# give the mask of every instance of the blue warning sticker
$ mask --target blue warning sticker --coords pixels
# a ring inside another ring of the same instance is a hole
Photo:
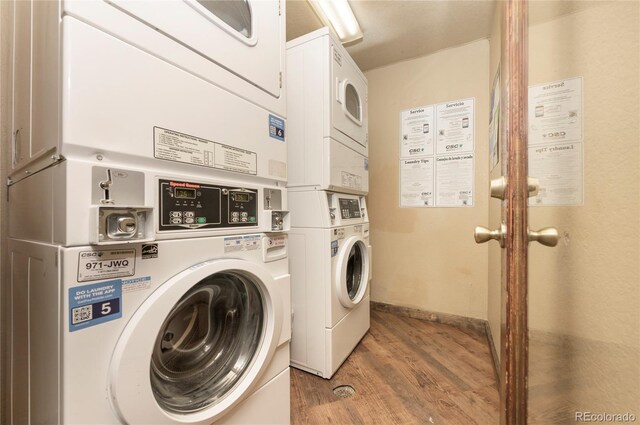
[[[269,136],[278,140],[283,141],[285,140],[285,121],[279,117],[269,114]]]
[[[121,305],[122,299],[122,279],[101,282],[89,285],[74,287],[69,289],[69,331],[72,332],[120,318],[122,317]]]
[[[331,242],[331,257],[334,257],[336,254],[337,256],[338,248],[338,241],[336,240]]]

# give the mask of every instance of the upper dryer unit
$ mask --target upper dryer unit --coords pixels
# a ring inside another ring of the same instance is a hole
[[[294,190],[299,187],[304,190],[315,189],[364,194],[368,193],[368,154],[367,79],[341,44],[325,27],[287,43],[287,87],[289,174],[288,187]]]
[[[15,2],[14,54],[13,61],[14,111],[13,126],[14,144],[10,179],[17,181],[63,158],[87,159],[98,155],[131,166],[162,161],[164,167],[186,172],[197,166],[202,174],[241,173],[271,180],[286,181],[285,111],[286,103],[283,81],[285,53],[285,23],[284,0],[240,0],[236,1],[168,0],[157,2],[127,0],[47,1],[26,1]]]

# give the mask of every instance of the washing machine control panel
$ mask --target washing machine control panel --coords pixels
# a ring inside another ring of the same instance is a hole
[[[259,192],[255,189],[222,186],[193,182],[170,180],[159,180],[159,195],[160,205],[159,210],[160,218],[159,231],[165,231],[191,229],[208,229],[258,226],[257,201]]]
[[[361,213],[360,204],[357,199],[347,198],[339,198],[339,205],[342,219],[346,219],[361,218]]]

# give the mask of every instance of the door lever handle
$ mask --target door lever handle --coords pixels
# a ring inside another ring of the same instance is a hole
[[[501,247],[505,247],[506,229],[506,225],[501,224],[500,228],[495,230],[491,230],[485,227],[481,226],[476,226],[474,230],[474,236],[475,242],[479,244],[494,240],[498,241]]]
[[[529,242],[536,241],[543,245],[547,246],[552,247],[556,246],[559,240],[559,235],[557,229],[553,227],[548,227],[535,231],[528,229],[528,238]]]

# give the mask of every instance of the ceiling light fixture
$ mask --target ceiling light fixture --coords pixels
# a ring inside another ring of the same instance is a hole
[[[325,25],[331,26],[336,32],[342,43],[349,43],[361,39],[363,34],[350,6],[347,0],[309,0],[309,2],[314,9],[316,13]]]

